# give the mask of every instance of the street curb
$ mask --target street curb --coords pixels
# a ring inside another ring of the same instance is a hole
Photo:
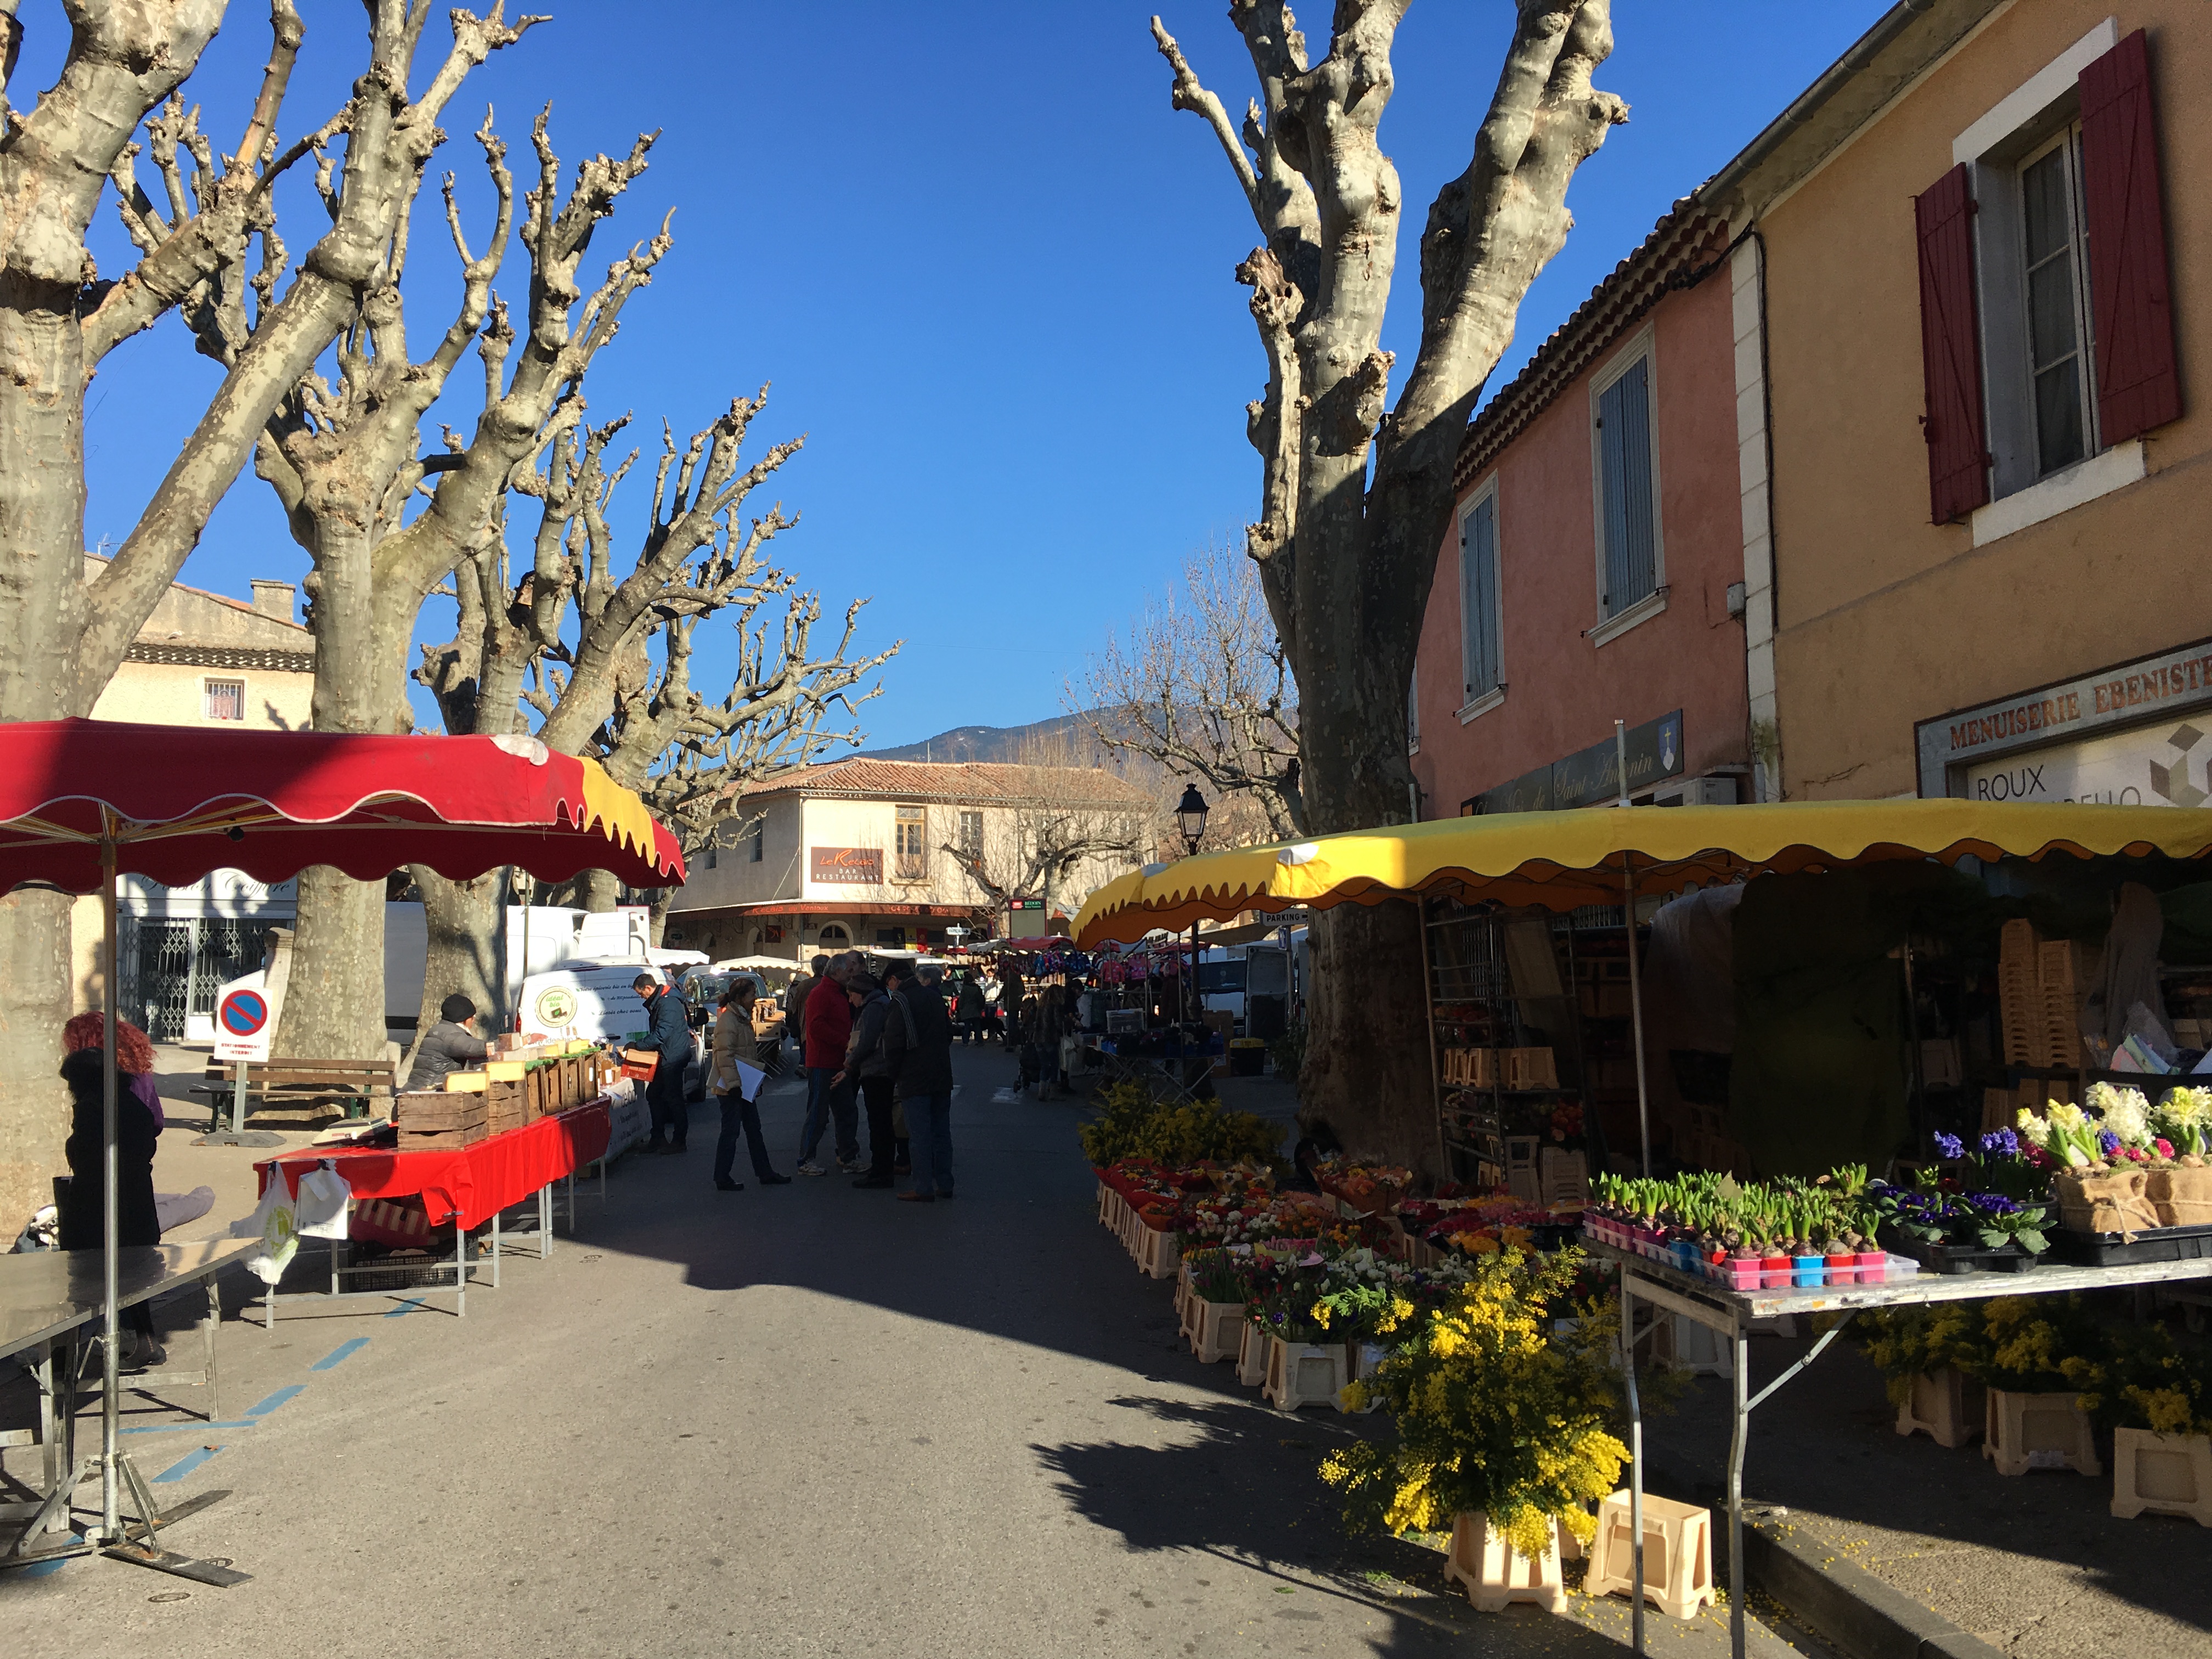
[[[2005,1659],[2004,1654],[1814,1540],[1796,1535],[1784,1508],[1746,1503],[1744,1531],[1746,1583],[1764,1592],[1856,1659]],[[1647,1491],[1686,1492],[1713,1510],[1714,1569],[1717,1583],[1728,1583],[1726,1496],[1710,1480],[1686,1480],[1646,1459]]]

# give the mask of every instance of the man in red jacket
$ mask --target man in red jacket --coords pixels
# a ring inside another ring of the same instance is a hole
[[[851,1174],[860,1170],[854,1084],[837,1085],[833,1080],[844,1066],[853,1015],[845,987],[861,962],[857,951],[835,957],[808,994],[803,1022],[805,1056],[808,1079],[808,1106],[797,1171],[805,1175],[825,1176],[830,1172],[815,1157],[823,1134],[834,1116],[838,1170]]]

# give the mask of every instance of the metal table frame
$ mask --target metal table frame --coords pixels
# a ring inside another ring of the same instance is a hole
[[[1732,1428],[1727,1474],[1731,1642],[1734,1659],[1744,1659],[1746,1646],[1742,1537],[1742,1481],[1750,1413],[1826,1351],[1858,1310],[1997,1297],[2124,1288],[2212,1277],[2212,1258],[2113,1267],[2042,1266],[2023,1273],[1917,1273],[1880,1284],[1738,1291],[1644,1257],[1586,1239],[1592,1257],[1620,1264],[1624,1378],[1630,1419],[1632,1652],[1644,1655],[1642,1421],[1635,1376],[1634,1307],[1638,1299],[1687,1318],[1729,1340],[1732,1351]],[[1784,1315],[1839,1314],[1838,1322],[1818,1337],[1810,1349],[1753,1395],[1748,1393],[1747,1339],[1752,1321]]]

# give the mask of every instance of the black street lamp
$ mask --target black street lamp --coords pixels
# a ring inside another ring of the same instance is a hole
[[[1203,836],[1208,816],[1208,806],[1193,782],[1187,786],[1176,812],[1179,827],[1189,853],[1194,856]]]

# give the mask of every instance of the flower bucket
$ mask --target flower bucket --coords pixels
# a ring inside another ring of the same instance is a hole
[[[1532,1602],[1557,1615],[1566,1612],[1566,1597],[1560,1572],[1562,1528],[1555,1521],[1553,1544],[1540,1558],[1522,1557],[1501,1535],[1488,1529],[1483,1512],[1455,1514],[1445,1570],[1446,1582],[1462,1584],[1477,1611],[1500,1612],[1514,1602]]]
[[[1825,1258],[1817,1255],[1790,1257],[1792,1270],[1791,1281],[1796,1287],[1820,1287],[1825,1281]]]
[[[1910,1379],[1908,1395],[1899,1408],[1895,1428],[1900,1437],[1924,1431],[1939,1445],[1951,1449],[1963,1446],[1978,1432],[1986,1411],[1983,1387],[1954,1368],[1947,1365],[1932,1373],[1919,1373]]]
[[[2103,1468],[2095,1450],[2090,1420],[2078,1407],[2076,1392],[2014,1393],[1992,1389],[1987,1391],[1987,1428],[1982,1449],[2002,1475],[2016,1476],[2038,1469],[2069,1468],[2085,1475],[2101,1475]]]
[[[2117,1518],[2133,1518],[2147,1511],[2188,1516],[2203,1526],[2212,1526],[2212,1437],[2164,1434],[2124,1427],[2115,1430],[2114,1492],[2110,1511]]]
[[[1785,1255],[1761,1257],[1760,1288],[1769,1290],[1785,1288],[1790,1284],[1790,1259]]]
[[[1294,1411],[1308,1405],[1327,1405],[1343,1410],[1340,1396],[1346,1383],[1346,1353],[1344,1345],[1295,1343],[1271,1336],[1262,1397],[1282,1411]]]

